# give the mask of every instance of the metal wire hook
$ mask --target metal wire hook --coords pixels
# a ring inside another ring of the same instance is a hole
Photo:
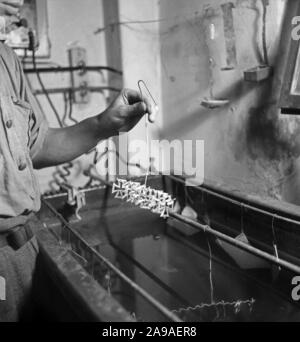
[[[148,122],[146,117],[145,115],[145,120],[146,138],[146,143],[148,151],[148,155],[147,157],[149,165],[148,165],[145,177],[145,185],[147,184],[148,176],[150,172],[151,165],[150,163],[151,149],[150,151],[149,137]],[[143,84],[153,102],[155,106],[155,108],[158,108],[158,106],[155,100],[145,82],[146,81],[140,80],[138,82],[138,86],[140,93],[142,99],[143,97],[143,93],[141,85]]]
[[[244,233],[244,203],[241,203],[241,233]]]
[[[278,252],[277,241],[275,231],[274,222],[275,224],[275,219],[279,217],[278,216],[277,214],[274,214],[272,218],[272,226],[273,242],[273,246],[275,253],[275,254],[277,261],[279,260],[279,256]],[[279,272],[281,269],[280,265],[278,268]]]
[[[143,97],[143,93],[142,89],[141,84],[143,84],[148,93],[156,107],[158,107],[157,103],[154,98],[146,84],[145,81],[141,80],[138,81],[138,86],[141,96],[142,97]]]

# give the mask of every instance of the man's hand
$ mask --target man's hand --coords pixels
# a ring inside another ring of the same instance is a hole
[[[5,35],[10,31],[7,31],[11,26],[12,25],[18,22],[19,22],[20,8],[23,4],[23,0],[0,0],[0,24],[1,40],[6,40],[6,36]]]
[[[121,93],[115,100],[110,107],[106,109],[103,113],[97,116],[89,118],[75,125],[69,127],[57,129],[49,128],[42,147],[38,154],[34,157],[33,161],[35,168],[40,168],[52,166],[64,163],[72,160],[89,151],[96,146],[99,141],[119,134],[119,132],[127,132],[133,128],[145,114],[149,114],[149,121],[154,122],[154,109],[147,98],[142,97],[137,91],[125,89]]]
[[[140,120],[145,114],[149,114],[149,121],[154,123],[154,118],[153,116],[154,110],[151,104],[147,98],[141,97],[140,93],[134,90],[124,89],[115,100],[110,107],[105,110],[104,113],[100,114],[98,118],[100,127],[106,130],[107,137],[116,135],[121,132],[127,132],[131,130]]]
[[[23,0],[0,0],[0,16],[4,15],[7,16],[16,16],[19,14],[20,8],[23,4]]]

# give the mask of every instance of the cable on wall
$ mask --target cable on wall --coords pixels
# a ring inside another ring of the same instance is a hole
[[[263,10],[263,20],[262,33],[262,37],[263,55],[265,65],[269,65],[269,60],[267,46],[267,34],[266,30],[267,12],[267,8],[269,4],[269,0],[262,0]]]
[[[52,101],[42,80],[37,68],[35,52],[35,39],[34,34],[32,30],[29,30],[29,34],[28,32],[29,38],[29,43],[30,49],[32,52],[32,61],[33,67],[36,72],[36,75],[39,83],[54,114],[60,127],[63,127],[63,124],[61,120],[58,112],[55,107],[55,106]]]

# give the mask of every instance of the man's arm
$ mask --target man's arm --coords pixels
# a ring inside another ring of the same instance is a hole
[[[146,98],[142,98],[138,92],[131,90],[123,90],[110,107],[105,110],[102,114],[85,120],[73,126],[57,129],[49,128],[46,135],[43,145],[33,160],[34,167],[38,169],[68,162],[91,150],[100,141],[116,135],[120,132],[127,132],[133,128],[146,113],[148,113],[150,121],[154,121],[152,115],[153,111],[150,103]]]

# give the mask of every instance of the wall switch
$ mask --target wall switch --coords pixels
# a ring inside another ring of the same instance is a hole
[[[89,103],[90,99],[90,93],[88,90],[88,74],[84,68],[87,64],[87,53],[85,48],[76,46],[68,48],[68,52],[69,58],[69,63],[70,67],[82,66],[82,70],[71,72],[71,88],[76,89],[73,93],[73,99],[74,103],[81,104],[85,104]]]

